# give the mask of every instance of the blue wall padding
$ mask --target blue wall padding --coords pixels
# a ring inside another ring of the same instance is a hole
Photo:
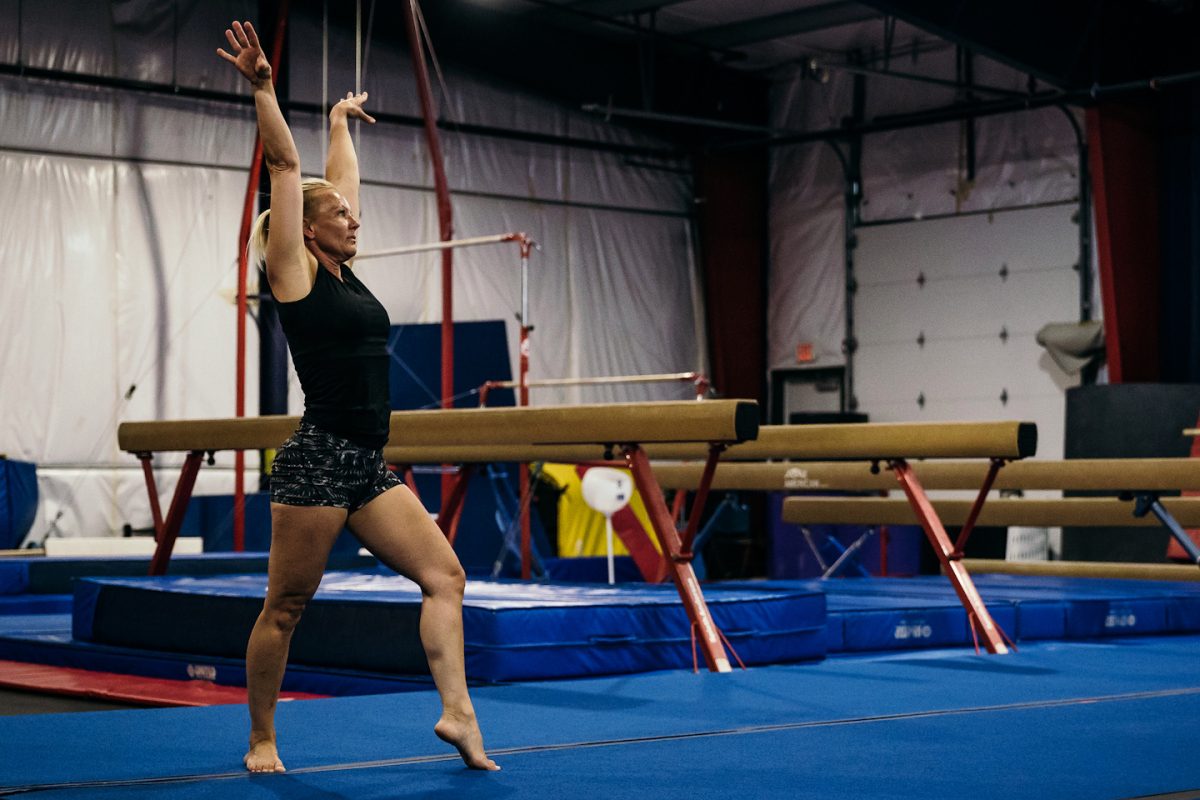
[[[198,495],[191,498],[184,516],[179,536],[202,537],[204,552],[209,553],[233,551],[234,495]],[[243,552],[269,552],[271,537],[270,498],[267,492],[245,494],[245,523]],[[344,529],[334,543],[330,551],[335,554],[356,553],[360,545],[348,530]]]
[[[36,466],[30,463],[0,458],[0,549],[13,549],[18,548],[35,520],[38,503],[38,492],[36,476]]]
[[[0,559],[0,595],[11,595],[24,593],[28,590],[29,578],[28,559],[12,558]]]
[[[845,495],[849,493],[773,492],[768,494],[767,518],[770,553],[768,568],[769,577],[773,579],[799,579],[820,577],[824,571],[801,532],[801,527],[808,527],[818,542],[831,536],[845,549],[869,530],[868,526],[846,525],[820,525],[802,526],[782,521],[782,503],[788,497],[794,495]],[[889,525],[888,570],[891,575],[913,575],[919,572],[921,544],[925,537],[918,525]],[[880,537],[876,532],[853,557],[859,563],[871,574],[877,575],[881,572]]]
[[[42,594],[70,593],[73,579],[84,577],[142,576],[148,574],[151,558],[146,556],[92,557],[59,558],[31,557],[0,560],[0,595],[25,593]],[[173,575],[218,575],[267,571],[267,552],[217,553],[173,554],[167,572]],[[335,570],[368,569],[378,564],[374,557],[346,551],[331,554],[326,569]]]
[[[390,408],[398,410],[440,407],[441,378],[441,322],[392,326],[387,347],[393,358],[389,376]],[[505,320],[485,320],[453,323],[454,347],[454,395],[463,395],[455,400],[454,407],[465,408],[479,406],[479,397],[469,392],[489,380],[502,381],[512,380]],[[509,388],[489,393],[488,406],[515,406],[514,392]]]
[[[692,667],[690,626],[674,586],[600,587],[475,581],[469,583],[463,612],[468,677],[482,682]],[[244,653],[246,637],[261,606],[265,588],[264,576],[234,576],[222,578],[86,579],[78,583],[73,629],[76,638],[120,646],[235,657]],[[404,578],[375,574],[327,575],[292,639],[291,659],[298,664],[419,675],[428,671],[418,635],[420,591]],[[706,592],[710,612],[747,664],[820,659],[825,653],[825,605],[822,593],[810,591],[720,590]]]
[[[607,583],[608,577],[607,556],[592,557],[550,558],[543,559],[547,579],[553,582]],[[617,583],[629,583],[643,580],[641,574],[632,558],[628,556],[615,556],[614,561],[614,577]]]

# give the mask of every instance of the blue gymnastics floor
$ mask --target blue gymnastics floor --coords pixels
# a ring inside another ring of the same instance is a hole
[[[480,687],[473,694],[490,749],[505,771],[491,774],[470,773],[430,732],[439,710],[433,692],[292,702],[279,707],[281,749],[290,772],[276,776],[246,776],[240,768],[246,725],[244,708],[220,707],[0,718],[0,794],[46,798],[539,798],[969,798],[1127,798],[1168,793],[1200,793],[1200,762],[1194,750],[1200,727],[1200,636],[1034,643],[1004,657],[935,650],[833,658],[818,663],[765,667],[725,674],[678,672]]]

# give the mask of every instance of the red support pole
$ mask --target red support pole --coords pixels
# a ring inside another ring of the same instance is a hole
[[[452,205],[437,125],[437,116],[423,47],[418,28],[418,8],[416,0],[410,0],[404,18],[405,29],[413,62],[418,94],[424,121],[424,129],[433,175],[437,206],[440,242],[450,241],[453,237]],[[453,366],[454,361],[453,306],[453,273],[452,248],[442,249],[441,260],[442,300],[441,343],[441,404],[443,408],[452,408],[454,395]],[[451,489],[451,477],[445,474],[442,479],[442,495],[443,505]]]
[[[236,363],[235,417],[245,417],[245,367],[247,303],[248,243],[253,222],[262,161],[262,139],[256,134],[250,171],[243,207],[238,249]],[[233,539],[233,549],[238,552],[244,551],[245,531],[244,451],[236,450],[235,457]],[[281,0],[270,60],[273,82],[277,84],[290,0]]]
[[[670,517],[659,485],[654,476],[644,450],[639,445],[625,445],[623,451],[653,527],[662,547],[664,557],[691,623],[699,633],[700,646],[709,670],[715,672],[730,672],[731,668],[721,638],[721,634],[711,616],[691,564],[690,555],[683,552],[679,535]]]
[[[1110,383],[1157,382],[1160,378],[1160,334],[1162,254],[1159,238],[1159,135],[1156,129],[1158,116],[1153,102],[1109,100],[1087,109],[1088,152],[1096,223],[1095,238],[1103,311],[1106,361]]]
[[[456,532],[456,523],[465,499],[468,483],[473,469],[472,465],[464,465],[457,476],[443,476],[451,481],[451,491],[443,496],[444,500],[441,506],[438,517],[438,524],[453,546]]]
[[[170,560],[174,544],[183,521],[183,517],[190,499],[203,454],[201,451],[191,451],[186,457],[162,531],[156,532],[156,549],[150,565],[149,575],[154,576],[164,575]]]
[[[414,496],[420,499],[420,497],[413,470],[411,465],[405,465],[403,469],[403,479],[406,486],[407,486]]]
[[[529,464],[522,462],[518,467],[519,481],[521,577],[526,580],[531,579],[532,546],[530,520],[530,506],[525,501],[531,489]],[[523,323],[520,332],[519,357],[519,381],[518,404],[522,407],[527,407],[529,403],[528,371],[529,357],[529,327]],[[523,245],[523,254],[526,252]]]
[[[991,617],[961,560],[953,557],[954,550],[953,545],[933,506],[911,467],[904,459],[889,461],[888,467],[893,470],[909,501],[967,614],[973,631],[978,631],[990,653],[1001,654],[1009,652],[1002,633]]]

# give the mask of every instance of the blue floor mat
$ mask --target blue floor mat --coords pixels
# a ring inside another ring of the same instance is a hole
[[[468,773],[429,730],[440,712],[433,692],[286,703],[278,711],[287,775],[249,777],[239,773],[246,723],[243,708],[222,707],[0,718],[5,754],[1,792],[37,789],[44,798],[207,797],[282,798],[500,797],[679,798],[741,796],[757,798],[1085,798],[1101,800],[1200,789],[1200,765],[1193,752],[1200,697],[1194,666],[1200,658],[1200,636],[1123,638],[1102,642],[1040,643],[1003,657],[941,651],[837,658],[811,664],[765,667],[724,675],[675,672],[479,688],[472,694],[491,750],[506,771],[492,775]]]
[[[76,641],[71,636],[71,617],[70,613],[0,616],[0,659],[174,680],[204,679],[221,685],[245,686],[245,667],[242,658],[200,657],[193,654],[170,653]],[[285,674],[282,689],[286,691],[339,696],[424,691],[432,685],[428,676],[400,676],[348,670],[309,668],[290,663]]]

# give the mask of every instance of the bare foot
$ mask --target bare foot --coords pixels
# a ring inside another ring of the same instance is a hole
[[[485,754],[482,735],[474,715],[466,717],[445,712],[434,728],[435,733],[439,738],[455,747],[468,767],[474,769],[495,771],[501,768]]]
[[[248,752],[244,757],[244,763],[248,771],[256,773],[286,772],[285,768],[279,758],[275,742],[270,740],[263,740],[250,745]]]

